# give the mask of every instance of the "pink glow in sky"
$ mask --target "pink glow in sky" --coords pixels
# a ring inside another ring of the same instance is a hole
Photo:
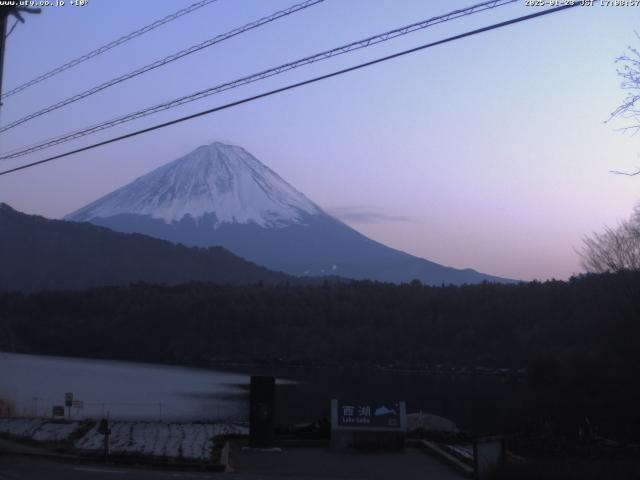
[[[581,271],[576,251],[584,235],[627,217],[638,199],[639,179],[610,175],[609,169],[631,170],[640,164],[640,139],[613,130],[622,125],[602,123],[623,98],[613,61],[629,44],[640,43],[634,34],[640,19],[640,7],[593,7],[581,7],[438,47],[317,84],[4,177],[0,177],[0,200],[22,211],[58,218],[202,144],[225,140],[244,147],[314,201],[372,239],[442,264],[470,268],[495,275],[526,279],[566,278]],[[348,42],[476,3],[462,0],[328,0],[322,4],[193,55],[0,135],[0,152],[25,145]],[[86,7],[47,8],[16,27],[7,42],[4,91],[111,40],[189,4],[193,0],[91,0]],[[221,0],[4,101],[0,115],[3,124],[171,53],[295,3],[278,0]],[[524,2],[440,25],[406,37],[235,90],[47,151],[53,154],[105,138],[495,22],[533,12]],[[44,152],[4,164],[5,168],[44,157]]]

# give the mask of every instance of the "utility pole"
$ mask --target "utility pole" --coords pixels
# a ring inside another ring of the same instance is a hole
[[[5,47],[6,33],[6,29],[8,16],[10,12],[8,8],[4,7],[0,13],[0,97],[2,93],[3,74],[4,60]],[[2,104],[0,99],[0,101],[0,107]]]
[[[41,9],[37,8],[19,7],[15,5],[11,6],[0,6],[0,97],[2,93],[5,47],[7,32],[7,24],[9,15],[13,15],[16,19],[16,20],[22,23],[26,22],[22,16],[22,13],[26,13],[37,14],[41,13]],[[0,100],[0,106],[2,106],[1,98]]]

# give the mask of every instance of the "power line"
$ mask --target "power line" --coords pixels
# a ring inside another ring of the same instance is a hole
[[[0,155],[0,160],[15,158],[63,143],[140,118],[204,98],[212,95],[267,78],[319,61],[341,55],[379,43],[442,23],[483,11],[513,3],[520,0],[491,0],[466,8],[455,11],[360,40],[297,60],[260,72],[196,92],[192,94],[185,96],[104,122],[65,134],[50,140],[41,142],[34,146],[26,147],[13,153],[6,152]]]
[[[579,6],[579,2],[541,11],[470,31],[416,47],[360,64],[279,88],[213,108],[146,128],[90,145],[7,170],[0,172],[0,176],[8,174],[65,157],[159,129],[240,105],[290,90],[331,78],[393,59],[436,46],[489,31],[493,30]]]
[[[90,59],[133,39],[138,37],[161,26],[218,0],[201,0],[191,5],[141,28],[104,45],[90,52],[68,62],[16,87],[5,93],[0,97],[3,99],[13,95],[41,82]]]
[[[115,85],[123,82],[170,63],[191,54],[214,45],[246,32],[277,20],[325,1],[326,0],[305,0],[307,1],[292,6],[284,10],[279,11],[255,21],[185,49],[108,81],[28,115],[10,123],[4,126],[0,127],[0,133],[4,132],[28,121],[83,99]]]

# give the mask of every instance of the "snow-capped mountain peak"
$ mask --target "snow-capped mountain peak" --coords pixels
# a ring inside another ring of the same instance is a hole
[[[143,176],[66,217],[73,221],[87,221],[119,232],[143,234],[188,246],[204,248],[221,246],[250,261],[273,270],[299,275],[337,275],[348,278],[401,282],[417,279],[430,284],[453,283],[457,284],[505,280],[467,269],[460,270],[444,266],[388,247],[370,239],[324,212],[305,196],[242,148],[217,142],[200,148]]]
[[[305,214],[323,214],[322,210],[305,196],[290,185],[278,175],[241,147],[215,142],[207,146],[201,146],[187,155],[154,170],[117,190],[70,214],[65,218],[76,221],[88,221],[98,218],[106,218],[122,214],[146,215],[172,223],[188,216],[197,219],[209,214],[215,215],[217,227],[224,223],[256,224],[262,227],[276,227],[289,223],[298,223]]]

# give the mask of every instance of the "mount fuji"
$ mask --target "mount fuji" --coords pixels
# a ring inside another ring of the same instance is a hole
[[[241,147],[216,142],[207,146],[201,146],[190,153],[147,174],[66,216],[65,220],[91,223],[125,233],[140,233],[186,245],[199,247],[222,246],[238,255],[267,268],[301,276],[337,275],[341,277],[396,282],[404,282],[417,279],[426,284],[454,284],[511,281],[467,269],[454,269],[393,249],[368,238],[330,215]]]

